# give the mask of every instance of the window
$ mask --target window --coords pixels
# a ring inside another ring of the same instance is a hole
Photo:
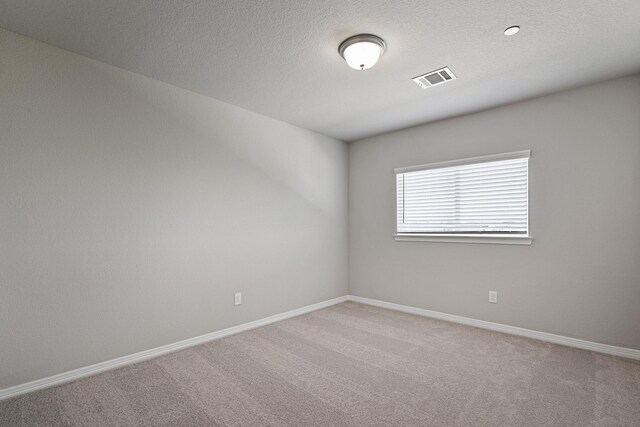
[[[528,220],[528,169],[530,150],[487,156],[396,169],[397,199],[397,227],[396,240],[419,240],[456,242],[531,244],[532,239],[529,235]]]

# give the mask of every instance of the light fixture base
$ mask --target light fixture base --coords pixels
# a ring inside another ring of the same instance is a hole
[[[348,38],[342,42],[339,46],[338,51],[340,55],[348,64],[354,68],[363,70],[369,68],[375,64],[377,60],[384,52],[386,48],[386,44],[384,40],[378,36],[371,34],[359,34]],[[348,48],[359,43],[369,43],[379,46],[379,53],[371,65],[367,66],[363,63],[360,67],[356,68],[355,66],[351,64],[345,53]]]
[[[512,36],[516,34],[520,31],[520,26],[516,25],[514,25],[509,27],[504,30],[504,35],[508,36]]]

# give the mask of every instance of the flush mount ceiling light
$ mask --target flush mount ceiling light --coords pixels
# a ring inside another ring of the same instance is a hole
[[[343,41],[338,48],[340,54],[345,60],[349,66],[357,70],[365,70],[374,66],[385,50],[386,46],[384,40],[377,36],[369,34],[360,34],[351,37]]]
[[[520,31],[520,27],[518,26],[509,26],[504,32],[505,35],[507,36],[511,36],[516,34]]]

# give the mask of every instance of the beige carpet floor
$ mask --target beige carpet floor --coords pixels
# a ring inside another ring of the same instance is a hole
[[[629,360],[348,302],[278,323],[84,379],[0,402],[0,426],[49,426],[70,425],[93,426],[219,426],[533,426],[640,426],[640,363]]]

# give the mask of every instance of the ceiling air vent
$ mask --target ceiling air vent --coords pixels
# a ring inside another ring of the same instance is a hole
[[[419,86],[424,89],[450,81],[456,79],[455,75],[451,71],[448,67],[444,67],[444,68],[421,75],[413,78],[412,80]]]

